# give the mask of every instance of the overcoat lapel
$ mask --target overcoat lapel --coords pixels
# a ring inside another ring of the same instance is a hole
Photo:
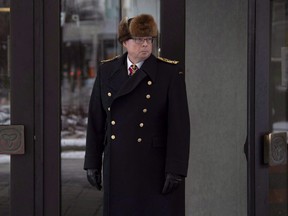
[[[117,98],[127,94],[134,90],[139,84],[147,75],[148,74],[144,73],[140,68],[135,74],[126,81],[117,93],[114,98],[114,101]]]
[[[156,62],[156,58],[152,55],[146,60],[142,66],[132,77],[128,78],[128,75],[126,63],[127,53],[125,56],[125,54],[119,59],[117,64],[119,69],[112,70],[112,72],[110,78],[108,82],[109,87],[113,89],[116,93],[112,101],[113,102],[114,100],[131,92],[138,86],[145,77],[149,76],[152,81],[155,81],[156,73],[157,69],[154,63],[155,60]]]
[[[148,75],[150,79],[154,82],[156,81],[156,77],[158,69],[157,66],[157,58],[153,55],[151,55],[143,64],[141,68],[142,72],[143,72]]]
[[[122,87],[128,80],[128,78],[127,69],[125,64],[121,64],[118,69],[112,72],[112,74],[109,79],[108,82],[108,86],[116,92],[118,92]]]

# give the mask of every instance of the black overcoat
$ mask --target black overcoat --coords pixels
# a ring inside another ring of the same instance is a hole
[[[130,78],[127,74],[127,53],[119,57],[102,64],[99,68],[90,101],[88,123],[86,150],[84,168],[102,170],[102,160],[103,152],[104,212],[104,216],[185,216],[185,200],[184,182],[175,192],[165,195],[161,194],[165,179],[165,173],[169,172],[185,176],[187,175],[189,152],[190,126],[186,91],[184,75],[177,64],[166,62],[152,55],[145,61],[140,69]]]

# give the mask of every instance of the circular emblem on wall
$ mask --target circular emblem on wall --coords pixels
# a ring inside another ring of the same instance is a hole
[[[4,126],[6,125],[1,125],[0,128],[0,153],[5,154],[23,154],[24,152],[24,126],[20,125],[10,125]]]
[[[271,148],[271,156],[275,163],[279,164],[285,161],[286,157],[286,150],[287,146],[285,137],[279,136],[274,136],[276,137],[272,137]]]

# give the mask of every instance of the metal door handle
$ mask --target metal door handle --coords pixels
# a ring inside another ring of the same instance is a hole
[[[0,154],[23,154],[25,153],[24,142],[24,126],[22,125],[0,125]]]
[[[284,165],[287,164],[287,133],[285,132],[277,132],[273,133],[270,133],[264,136],[264,163],[269,165],[270,166]]]

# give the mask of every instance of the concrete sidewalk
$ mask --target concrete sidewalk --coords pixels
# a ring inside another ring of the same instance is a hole
[[[103,212],[103,192],[98,192],[95,188],[91,187],[86,179],[86,173],[83,169],[83,159],[62,159],[62,201],[61,205],[62,209],[62,216],[102,216]],[[0,216],[9,216],[9,205],[10,201],[9,198],[10,190],[9,185],[10,171],[10,167],[9,163],[1,163],[0,166]]]
[[[84,161],[83,159],[62,159],[62,216],[103,216],[103,191],[100,192],[91,186],[89,184],[86,178],[86,173],[83,169],[83,165]]]

